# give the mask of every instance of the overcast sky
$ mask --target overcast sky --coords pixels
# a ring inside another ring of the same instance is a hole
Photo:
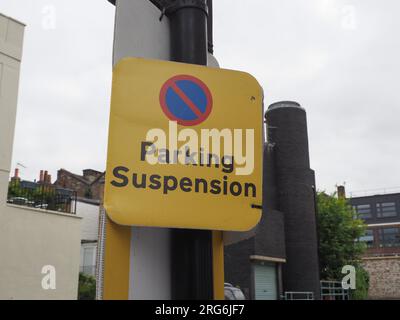
[[[294,100],[300,102],[308,114],[311,159],[312,168],[316,171],[318,188],[332,191],[336,185],[345,182],[348,191],[396,187],[400,187],[400,124],[400,20],[398,16],[400,5],[399,0],[214,0],[214,20],[215,55],[222,67],[246,71],[254,75],[264,87],[267,105],[280,100]],[[109,107],[111,84],[111,67],[114,19],[114,7],[105,0],[0,0],[0,11],[27,24],[24,46],[13,161],[13,168],[19,162],[28,168],[21,168],[23,179],[37,179],[40,169],[48,169],[55,177],[58,169],[63,168],[79,174],[85,168],[93,168],[101,171],[105,169]]]

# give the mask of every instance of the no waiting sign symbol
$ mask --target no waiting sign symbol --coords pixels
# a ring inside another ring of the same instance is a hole
[[[160,103],[163,111],[168,118],[172,121],[177,121],[178,124],[185,126],[195,126],[205,121],[211,113],[212,107],[212,96],[210,91],[206,84],[199,79],[195,77],[187,75],[178,75],[167,80],[163,86],[160,93]]]

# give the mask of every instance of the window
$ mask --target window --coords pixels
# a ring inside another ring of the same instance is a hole
[[[355,204],[354,209],[357,213],[357,217],[361,219],[371,219],[372,217],[371,205],[369,204],[363,204],[361,205],[356,205]]]
[[[396,205],[394,202],[389,202],[385,203],[378,203],[376,204],[377,216],[379,218],[384,218],[395,217],[397,216]]]
[[[365,242],[368,248],[370,248],[374,247],[374,235],[373,230],[366,230],[366,232],[364,236],[360,237],[359,241],[364,242]]]
[[[81,248],[82,252],[81,257],[81,263],[80,272],[82,272],[89,275],[95,275],[95,271],[96,251],[96,246],[85,246]]]
[[[380,229],[379,231],[379,235],[380,247],[400,247],[400,228],[386,228],[384,229]]]

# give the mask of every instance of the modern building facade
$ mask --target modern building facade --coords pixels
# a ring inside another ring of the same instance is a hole
[[[80,225],[81,219],[74,215],[50,210],[7,203],[7,199],[17,103],[18,87],[25,25],[0,13],[0,299],[76,299],[78,290],[80,239]],[[46,285],[49,275],[54,281],[55,287]]]
[[[365,241],[367,245],[367,250],[363,260],[363,264],[370,276],[370,285],[369,296],[373,299],[400,299],[400,193],[393,193],[387,194],[383,192],[376,194],[364,196],[350,197],[349,201],[360,219],[364,220],[367,225],[366,235],[359,240]]]

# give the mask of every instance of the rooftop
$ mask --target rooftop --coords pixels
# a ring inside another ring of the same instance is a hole
[[[400,197],[400,187],[390,187],[388,188],[382,188],[365,190],[361,190],[350,192],[349,193],[349,198],[355,198],[370,197],[388,195],[399,195]]]
[[[23,26],[26,26],[26,24],[16,19],[6,15],[0,12],[0,16],[4,17],[17,23]]]

